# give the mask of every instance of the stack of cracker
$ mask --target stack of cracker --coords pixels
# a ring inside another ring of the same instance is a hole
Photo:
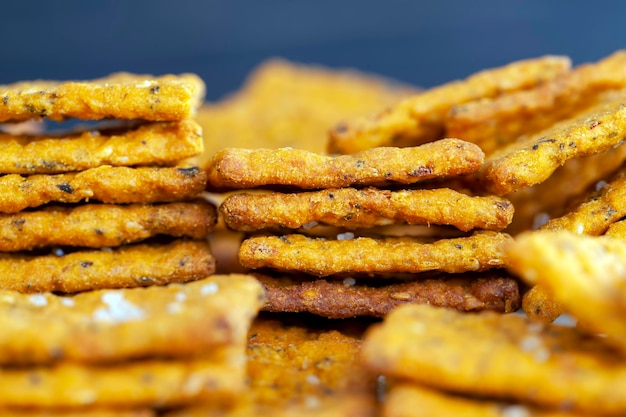
[[[4,328],[0,342],[0,412],[21,415],[38,412],[56,413],[152,415],[154,409],[188,405],[199,401],[228,402],[244,388],[246,333],[264,298],[262,286],[247,276],[214,276],[215,262],[206,239],[216,222],[216,207],[199,197],[206,184],[206,173],[192,161],[204,149],[201,129],[191,118],[204,97],[204,82],[192,74],[157,77],[119,73],[102,79],[80,82],[29,82],[0,86],[0,123],[13,123],[36,119],[61,121],[72,118],[84,120],[114,119],[123,122],[113,127],[56,134],[16,135],[0,132],[0,225],[0,269],[4,274],[0,286],[0,320]]]
[[[401,303],[426,303],[470,311],[486,309],[507,312],[516,310],[519,305],[518,283],[499,269],[504,266],[503,246],[510,241],[510,235],[498,231],[508,225],[513,215],[512,206],[506,199],[492,196],[474,196],[440,186],[435,180],[448,180],[476,172],[482,167],[484,155],[476,145],[456,139],[445,139],[420,146],[403,148],[381,147],[346,156],[327,156],[307,151],[285,148],[275,150],[230,148],[217,153],[209,166],[209,189],[213,191],[227,189],[278,188],[282,190],[262,193],[239,192],[230,195],[219,207],[226,224],[233,229],[256,234],[246,237],[239,250],[239,261],[244,267],[260,271],[255,275],[266,288],[268,300],[264,310],[278,312],[309,312],[332,318],[363,316],[382,316]],[[405,224],[422,231],[426,225],[445,225],[445,229],[425,228],[431,236],[390,236],[380,226]],[[321,227],[324,237],[317,232]]]

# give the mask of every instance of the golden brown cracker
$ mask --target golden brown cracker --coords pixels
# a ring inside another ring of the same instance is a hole
[[[87,201],[94,201],[111,204],[116,204],[168,202],[191,199],[201,193],[206,187],[206,172],[198,167],[140,167],[136,168],[126,167],[102,166],[79,172],[66,174],[21,176],[16,174],[0,176],[0,213],[15,213],[28,208],[37,207],[51,202],[72,203]]]
[[[547,231],[521,234],[509,248],[510,270],[532,284],[541,283],[560,305],[589,331],[607,335],[606,342],[612,344],[626,353],[626,284],[626,242],[618,238],[587,236],[575,234],[568,231]]]
[[[351,70],[341,70],[296,63],[280,59],[270,59],[260,64],[248,77],[243,87],[233,95],[216,103],[208,103],[200,108],[194,118],[203,128],[205,143],[205,152],[202,157],[202,165],[227,144],[231,147],[258,148],[274,148],[291,147],[321,153],[325,153],[327,130],[338,120],[372,112],[383,106],[390,105],[414,93],[418,90],[380,77]]]
[[[452,106],[485,97],[493,97],[503,93],[532,87],[554,78],[569,71],[571,64],[569,58],[560,56],[546,56],[511,63],[502,67],[481,71],[461,81],[454,81],[431,89],[406,99],[391,107],[370,117],[355,118],[339,124],[330,132],[328,147],[330,153],[350,154],[374,147],[387,146],[412,146],[442,138],[445,119]]]
[[[249,231],[283,228],[295,229],[302,228],[309,228],[319,223],[351,229],[362,228],[399,223],[426,225],[451,225],[463,231],[475,229],[501,230],[511,222],[513,215],[513,207],[508,200],[500,197],[474,197],[446,188],[423,190],[407,190],[393,191],[370,188],[363,189],[343,188],[313,192],[293,193],[276,193],[257,194],[243,193],[230,195],[220,206],[220,210],[228,226],[234,230]]]
[[[626,159],[626,146],[620,146],[605,152],[583,158],[570,159],[543,182],[506,195],[515,207],[515,214],[512,222],[506,231],[514,235],[526,230],[539,228],[551,219],[565,215],[581,197],[588,195],[590,189],[595,188],[618,170]]]
[[[604,235],[610,237],[622,239],[626,239],[626,221],[623,219],[611,224],[607,229]]]
[[[139,241],[158,235],[203,239],[207,236],[216,223],[217,211],[213,205],[203,200],[147,205],[138,204],[126,205],[89,204],[74,206],[49,206],[39,211],[27,211],[10,214],[0,214],[0,225],[3,235],[0,239],[0,251],[19,251],[48,246],[68,246],[97,248],[116,246]]]
[[[119,408],[118,409],[110,408],[92,407],[72,409],[35,409],[31,407],[20,409],[0,409],[0,414],[5,417],[157,417],[155,411],[148,408],[131,409]]]
[[[275,149],[251,149],[229,148],[219,152],[215,155],[209,167],[208,178],[210,189],[261,187],[265,185],[281,185],[307,189],[326,188],[340,188],[354,185],[363,186],[393,183],[410,184],[430,179],[460,175],[475,172],[482,166],[484,154],[477,146],[457,139],[444,139],[431,143],[409,148],[382,148],[370,149],[354,155],[328,156],[307,151],[289,148]]]
[[[367,316],[383,317],[397,306],[405,304],[426,304],[466,311],[492,310],[506,313],[516,311],[520,305],[520,298],[517,280],[502,274],[494,273],[441,275],[433,278],[421,279],[417,277],[409,281],[395,281],[374,285],[370,282],[362,283],[352,278],[346,278],[342,280],[303,280],[296,277],[254,274],[266,290],[267,301],[262,310],[274,312],[307,312],[331,318],[341,318]]]
[[[587,196],[582,203],[561,217],[551,219],[541,228],[545,230],[566,230],[580,234],[591,235],[601,235],[608,229],[610,225],[618,221],[626,215],[626,170],[620,170],[608,183],[604,182],[600,184],[599,189]]]
[[[100,290],[84,292],[71,297],[44,293],[25,295],[10,291],[0,291],[0,320],[4,328],[0,340],[0,363],[7,365],[47,364],[59,361],[88,363],[117,362],[131,358],[187,357],[200,354],[217,346],[242,342],[251,323],[265,300],[263,287],[249,275],[217,275],[191,283],[118,290]]]
[[[498,195],[503,195],[543,182],[559,167],[570,159],[588,156],[607,151],[621,144],[626,133],[626,107],[622,101],[605,104],[573,120],[565,121],[548,130],[538,133],[502,149],[487,158],[479,176],[483,187],[488,191]]]
[[[480,145],[484,152],[488,155],[502,146],[515,140],[522,135],[529,135],[547,128],[551,125],[606,99],[602,94],[608,89],[623,89],[626,85],[626,51],[619,51],[597,62],[579,66],[570,72],[528,90],[518,91],[491,98],[486,98],[459,105],[453,107],[446,121],[446,134],[452,137],[458,137]]]
[[[386,417],[434,417],[445,416],[468,417],[578,417],[591,416],[592,414],[581,414],[555,410],[548,410],[522,404],[515,404],[485,399],[478,399],[473,397],[456,395],[432,389],[418,384],[399,383],[393,385],[383,404],[382,415]]]
[[[207,242],[180,239],[164,244],[151,243],[127,245],[121,247],[92,250],[83,250],[67,253],[58,248],[48,255],[0,254],[0,272],[3,278],[0,282],[0,289],[25,293],[48,292],[73,293],[99,289],[130,288],[153,285],[163,285],[176,282],[185,282],[204,278],[214,273],[216,269],[216,260]]]
[[[553,295],[548,291],[544,285],[540,284],[532,287],[522,296],[522,309],[529,318],[546,323],[550,323],[556,320],[564,311],[563,306],[555,300]]]
[[[245,368],[244,346],[216,348],[203,356],[172,360],[159,360],[155,359],[103,365],[89,365],[64,362],[52,365],[27,368],[9,367],[0,369],[0,407],[13,408],[52,408],[71,409],[97,405],[101,407],[120,408],[131,408],[142,407],[161,408],[211,402],[217,404],[232,402],[244,388]]]
[[[103,165],[122,166],[157,165],[162,166],[166,165],[173,166],[180,160],[194,156],[202,152],[203,144],[201,127],[191,120],[185,120],[180,122],[144,124],[129,130],[97,130],[80,132],[69,134],[29,136],[25,135],[15,136],[0,132],[0,174],[51,174],[85,170]]]
[[[508,234],[486,231],[474,233],[472,236],[452,239],[442,239],[429,243],[417,238],[386,238],[378,239],[366,237],[346,239],[342,236],[338,240],[316,239],[297,234],[278,236],[267,236],[251,237],[243,241],[239,253],[240,264],[248,268],[272,268],[285,271],[298,271],[319,276],[325,276],[343,273],[362,273],[367,274],[404,272],[413,273],[429,271],[457,272],[480,271],[505,266],[504,245],[512,239]]]
[[[373,371],[405,379],[431,387],[474,396],[520,402],[553,409],[564,407],[572,411],[594,415],[611,414],[623,414],[626,407],[626,361],[621,355],[609,348],[601,338],[582,334],[575,328],[537,323],[518,315],[503,315],[491,312],[465,313],[423,305],[405,305],[397,308],[388,315],[382,325],[371,328],[366,336],[361,355]]]
[[[12,122],[43,118],[58,121],[70,118],[77,118],[87,120],[98,120],[107,118],[126,119],[143,119],[153,121],[176,121],[191,117],[204,98],[205,83],[195,74],[166,75],[158,76],[124,73],[115,73],[103,78],[86,81],[48,81],[44,80],[26,81],[0,86],[0,122]]]

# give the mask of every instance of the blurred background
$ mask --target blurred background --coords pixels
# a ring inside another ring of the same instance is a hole
[[[626,46],[626,33],[622,31],[626,2],[612,1],[501,1],[495,0],[451,1],[368,0],[352,1],[332,0],[298,1],[294,0],[228,1],[205,0],[95,1],[36,1],[2,3],[0,83],[39,78],[56,79],[84,79],[96,77],[120,70],[152,74],[194,72],[206,79],[208,100],[216,100],[237,89],[250,71],[264,59],[278,57],[309,64],[321,64],[334,68],[354,68],[387,76],[416,85],[428,87],[514,60],[547,54],[567,54],[577,63],[596,60]]]

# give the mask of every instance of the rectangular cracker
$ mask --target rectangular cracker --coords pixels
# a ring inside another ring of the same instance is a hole
[[[328,240],[320,238],[315,239],[296,234],[280,236],[267,236],[251,237],[243,241],[239,253],[239,261],[246,268],[271,268],[283,271],[297,271],[320,276],[325,276],[343,273],[354,273],[373,274],[401,272],[413,273],[429,271],[455,272],[481,271],[505,266],[504,245],[512,239],[508,234],[488,231],[476,232],[471,236],[451,239],[442,239],[429,243],[417,238],[378,238],[360,237],[348,240]]]
[[[626,268],[626,242],[621,239],[603,236],[586,236],[563,230],[559,231],[539,231],[521,234],[508,249],[511,271],[523,278],[531,284],[539,284],[570,314],[577,319],[582,328],[594,333],[607,335],[606,342],[626,353]]]
[[[53,136],[44,134],[35,136],[0,133],[0,174],[51,174],[85,170],[103,165],[120,166],[137,166],[144,165],[174,166],[180,160],[201,154],[203,147],[202,131],[199,125],[189,119],[180,122],[144,124],[131,129],[121,130],[94,130]]]
[[[562,56],[545,56],[539,58],[517,61],[501,67],[481,71],[463,80],[450,82],[425,91],[406,99],[391,107],[368,117],[355,118],[338,124],[330,133],[328,148],[331,153],[349,154],[380,146],[413,146],[438,139],[443,136],[444,122],[449,111],[452,106],[485,97],[493,97],[503,93],[530,88],[568,72],[571,66],[570,58]]]
[[[622,100],[608,104],[603,104],[572,120],[564,121],[551,128],[531,136],[522,141],[511,144],[488,157],[479,175],[481,185],[489,192],[499,195],[504,195],[545,181],[559,167],[571,159],[589,156],[607,151],[622,144],[626,133],[626,101]]]
[[[12,84],[0,85],[0,122],[14,122],[32,119],[47,119],[59,121],[69,118],[76,118],[86,120],[98,120],[107,118],[126,119],[141,119],[153,121],[176,121],[191,117],[204,98],[205,86],[201,78],[194,74],[167,75],[159,76],[125,73],[119,72],[103,78],[86,81],[49,81],[45,80],[25,81]]]
[[[59,249],[50,254],[35,255],[14,253],[8,254],[0,254],[0,289],[25,293],[48,292],[71,293],[100,289],[129,288],[191,281],[207,277],[215,272],[216,261],[207,242],[180,239],[164,244],[151,243],[126,245],[121,247],[92,250],[83,250],[67,253]]]
[[[0,407],[15,408],[83,409],[90,406],[113,408],[137,408],[141,407],[162,408],[202,403],[224,404],[231,403],[245,387],[245,346],[241,344],[217,348],[200,356],[169,360],[152,359],[103,365],[91,365],[62,362],[48,366],[0,368]]]
[[[13,252],[49,246],[65,246],[99,248],[115,246],[140,241],[154,236],[161,235],[199,239],[205,239],[216,223],[217,211],[214,205],[203,200],[147,205],[138,204],[124,205],[89,204],[74,206],[48,206],[42,210],[21,212],[10,214],[0,214],[0,229],[4,232],[0,242],[0,251]]]
[[[219,207],[227,225],[233,230],[248,231],[287,228],[291,229],[308,228],[319,223],[351,229],[402,223],[414,225],[451,225],[463,231],[475,229],[500,230],[507,226],[513,218],[513,206],[505,198],[490,196],[471,196],[448,188],[392,191],[373,188],[360,189],[344,188],[313,192],[291,193],[280,193],[276,192],[262,194],[240,193],[230,195]]]
[[[397,308],[388,315],[382,325],[370,328],[366,335],[361,356],[372,371],[418,383],[431,387],[473,396],[520,402],[555,409],[563,406],[570,410],[591,415],[622,414],[626,411],[626,361],[622,355],[607,347],[603,338],[584,335],[574,328],[555,325],[546,326],[519,315],[503,315],[491,312],[465,313],[423,305],[405,305]]]
[[[198,167],[183,168],[179,167],[113,167],[107,165],[67,174],[22,176],[15,174],[0,176],[0,208],[0,213],[15,213],[28,208],[37,207],[51,202],[66,203],[77,203],[87,201],[93,201],[111,204],[149,203],[168,202],[191,199],[201,193],[206,187],[206,172]]]
[[[451,416],[474,417],[582,417],[586,415],[556,409],[550,410],[517,403],[509,403],[487,399],[480,399],[468,396],[460,396],[428,388],[418,384],[404,383],[393,384],[383,404],[383,415],[387,417],[428,417]]]
[[[489,99],[482,99],[459,105],[453,107],[446,121],[446,134],[450,137],[457,137],[480,145],[487,156],[500,147],[515,140],[520,136],[532,134],[545,129],[554,124],[606,99],[602,94],[610,89],[623,89],[626,85],[626,49],[615,53],[597,62],[578,66],[568,73],[528,90],[513,92]]]
[[[264,287],[268,298],[262,310],[273,312],[307,312],[331,318],[343,318],[364,316],[383,317],[396,307],[405,304],[425,304],[465,311],[491,310],[506,313],[516,311],[520,305],[520,295],[517,281],[506,274],[496,272],[487,273],[442,274],[426,279],[415,278],[409,281],[392,280],[384,282],[358,281],[352,277],[341,280],[309,280],[299,276],[274,276],[263,274],[254,274]]]
[[[292,148],[270,149],[252,149],[228,148],[216,153],[208,168],[209,189],[222,189],[253,188],[268,185],[279,185],[306,189],[337,188],[352,186],[380,185],[393,183],[410,184],[432,179],[461,175],[476,172],[482,166],[484,154],[477,146],[457,139],[443,139],[435,142],[408,148],[379,148],[371,149],[352,155],[329,156]]]
[[[243,342],[250,324],[265,300],[263,289],[254,278],[244,275],[217,275],[192,283],[129,289],[88,291],[68,298],[48,293],[25,295],[10,291],[0,291],[0,322],[4,331],[0,334],[0,365],[51,364],[59,361],[91,363],[116,362],[132,358],[186,357],[201,354],[218,346]],[[29,368],[15,370],[27,375]]]

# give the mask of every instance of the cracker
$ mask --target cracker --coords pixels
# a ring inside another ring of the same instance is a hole
[[[509,249],[510,265],[511,270],[532,284],[541,283],[555,299],[569,313],[588,331],[607,335],[606,341],[626,353],[626,286],[626,242],[617,238],[578,235],[567,231],[525,233],[519,236]]]
[[[626,87],[626,51],[619,51],[597,62],[579,66],[572,71],[529,90],[518,91],[491,98],[482,99],[459,105],[453,107],[446,121],[446,134],[452,137],[458,137],[480,145],[487,156],[500,147],[515,140],[520,136],[535,133],[547,128],[555,123],[606,99],[602,93],[608,89],[621,89]]]
[[[595,191],[587,196],[583,202],[564,215],[560,217],[552,219],[541,228],[547,230],[568,230],[579,234],[594,235],[601,235],[608,229],[610,225],[618,221],[626,215],[626,170],[622,169],[607,183],[603,183],[599,190]]]
[[[226,144],[232,147],[257,148],[273,148],[292,147],[320,153],[325,152],[327,131],[337,120],[369,113],[383,106],[390,105],[408,96],[416,93],[417,89],[380,77],[351,70],[340,70],[291,62],[281,59],[270,59],[260,64],[248,77],[243,87],[232,96],[214,103],[208,103],[200,108],[194,118],[203,128],[205,143],[205,152],[202,157],[202,165]]]
[[[494,273],[468,274],[441,275],[430,279],[416,279],[408,281],[394,281],[373,285],[369,282],[361,283],[352,278],[346,278],[342,280],[325,280],[321,279],[310,281],[287,276],[274,277],[269,275],[255,274],[266,290],[267,301],[262,310],[274,312],[307,312],[331,318],[342,318],[364,316],[383,317],[397,306],[405,304],[425,304],[456,309],[460,311],[477,311],[485,309],[508,313],[517,310],[521,304],[517,280],[502,274]]]
[[[156,417],[155,411],[148,408],[138,409],[109,409],[98,407],[89,407],[81,409],[35,409],[31,408],[19,409],[0,409],[0,414],[5,417]]]
[[[429,243],[417,238],[386,238],[380,239],[361,237],[348,240],[336,240],[316,239],[296,234],[280,236],[268,236],[252,237],[243,241],[239,253],[239,260],[245,268],[273,268],[279,270],[298,271],[320,276],[325,276],[342,273],[360,273],[369,274],[402,272],[413,273],[429,271],[457,272],[480,271],[505,266],[504,245],[512,239],[508,234],[485,231],[475,233],[471,236],[451,239],[442,239]]]
[[[513,218],[513,206],[505,198],[488,196],[484,197],[471,196],[446,188],[435,189],[391,191],[372,188],[360,189],[344,188],[342,189],[329,189],[322,191],[285,194],[281,193],[254,194],[246,193],[230,195],[220,206],[220,210],[228,226],[234,230],[249,231],[283,228],[297,229],[319,223],[352,229],[402,223],[414,225],[451,225],[463,231],[475,229],[500,230],[507,226]]]
[[[62,206],[50,206],[38,211],[21,212],[12,214],[0,214],[0,227],[3,233],[0,243],[0,251],[17,251],[49,246],[68,246],[97,248],[115,246],[143,240],[158,235],[164,235],[202,239],[207,236],[216,223],[217,211],[214,205],[202,200],[197,200],[192,202],[178,202],[149,205],[134,204],[124,205],[87,204],[72,207]]]
[[[598,183],[611,176],[619,169],[626,159],[626,146],[620,146],[611,150],[584,158],[570,159],[543,182],[530,187],[519,190],[506,196],[512,202],[515,209],[515,213],[512,223],[506,230],[513,235],[526,230],[539,228],[552,218],[559,217],[567,213],[573,203],[581,197],[587,195],[590,189],[597,187]]]
[[[475,172],[482,166],[484,155],[478,146],[456,139],[446,139],[412,148],[382,148],[370,149],[354,155],[328,156],[307,151],[289,148],[275,149],[251,149],[229,148],[219,152],[215,155],[209,167],[209,187],[214,189],[233,188],[250,188],[268,185],[281,185],[307,189],[326,188],[340,188],[355,185],[363,186],[393,183],[410,184],[430,179],[460,175]]]
[[[432,387],[473,396],[528,403],[551,409],[565,407],[569,410],[592,415],[612,414],[621,415],[626,409],[626,360],[615,351],[607,347],[604,339],[583,334],[574,328],[555,325],[546,326],[518,315],[502,315],[494,312],[466,313],[423,305],[405,305],[397,308],[388,315],[382,325],[370,328],[361,351],[363,359],[372,370]]]
[[[216,260],[211,251],[211,247],[204,241],[192,241],[180,239],[166,244],[151,243],[127,245],[119,247],[94,250],[83,250],[67,253],[59,249],[48,255],[0,254],[0,289],[25,293],[48,292],[73,293],[98,289],[130,288],[153,285],[163,285],[176,282],[185,282],[204,278],[214,273],[216,269]]]
[[[9,291],[0,291],[0,319],[3,329],[0,339],[0,363],[7,365],[47,364],[59,361],[88,363],[117,362],[131,358],[186,357],[197,355],[219,346],[243,341],[251,322],[264,302],[262,286],[251,277],[243,275],[216,275],[193,283],[118,290],[100,290],[81,293],[69,298],[47,293],[25,295]]]
[[[90,406],[117,408],[135,408],[142,407],[161,408],[211,402],[217,405],[232,402],[244,388],[245,366],[244,346],[216,348],[203,356],[172,360],[153,359],[102,365],[89,365],[64,362],[52,365],[27,368],[8,367],[0,369],[0,407],[13,408],[23,408],[28,407],[54,409],[84,408]]]
[[[159,165],[174,165],[180,160],[194,156],[202,152],[203,144],[201,127],[191,120],[186,120],[181,122],[144,124],[130,130],[103,130],[86,131],[69,134],[29,136],[25,135],[15,136],[0,132],[0,174],[51,174],[85,170],[103,165],[120,166]]]
[[[349,154],[375,147],[386,146],[412,146],[442,138],[445,119],[452,106],[485,97],[493,97],[506,92],[530,88],[568,72],[571,65],[569,58],[561,56],[545,56],[539,58],[519,61],[497,68],[481,71],[461,81],[454,81],[431,89],[406,99],[391,107],[370,117],[362,117],[349,120],[336,125],[330,133],[328,146],[329,152]]]
[[[123,73],[115,73],[103,78],[86,81],[49,81],[43,80],[27,81],[4,85],[0,85],[0,122],[12,122],[43,118],[58,121],[73,118],[88,120],[96,120],[108,118],[125,119],[143,119],[153,121],[176,121],[191,117],[204,98],[205,83],[195,74],[168,75],[158,76]]]
[[[114,204],[170,202],[190,199],[201,193],[206,185],[206,172],[197,167],[184,168],[180,167],[140,167],[136,168],[126,167],[102,166],[75,173],[25,176],[14,174],[0,176],[0,213],[15,213],[28,208],[37,207],[51,202],[72,203],[91,201]]]
[[[416,384],[400,383],[393,386],[386,398],[383,407],[383,415],[387,417],[433,417],[446,416],[471,417],[583,417],[583,415],[564,411],[548,410],[521,404],[514,404],[484,399],[456,395],[435,390]]]
[[[592,155],[607,151],[614,147],[621,145],[626,133],[626,107],[622,101],[604,104],[573,120],[564,121],[552,128],[533,135],[522,141],[510,145],[488,157],[479,175],[482,185],[489,192],[499,195],[507,194],[545,181],[554,171],[568,160]]]
[[[554,297],[544,285],[540,284],[532,287],[522,296],[522,309],[529,318],[546,323],[550,323],[556,320],[564,311],[563,306],[554,299]]]

